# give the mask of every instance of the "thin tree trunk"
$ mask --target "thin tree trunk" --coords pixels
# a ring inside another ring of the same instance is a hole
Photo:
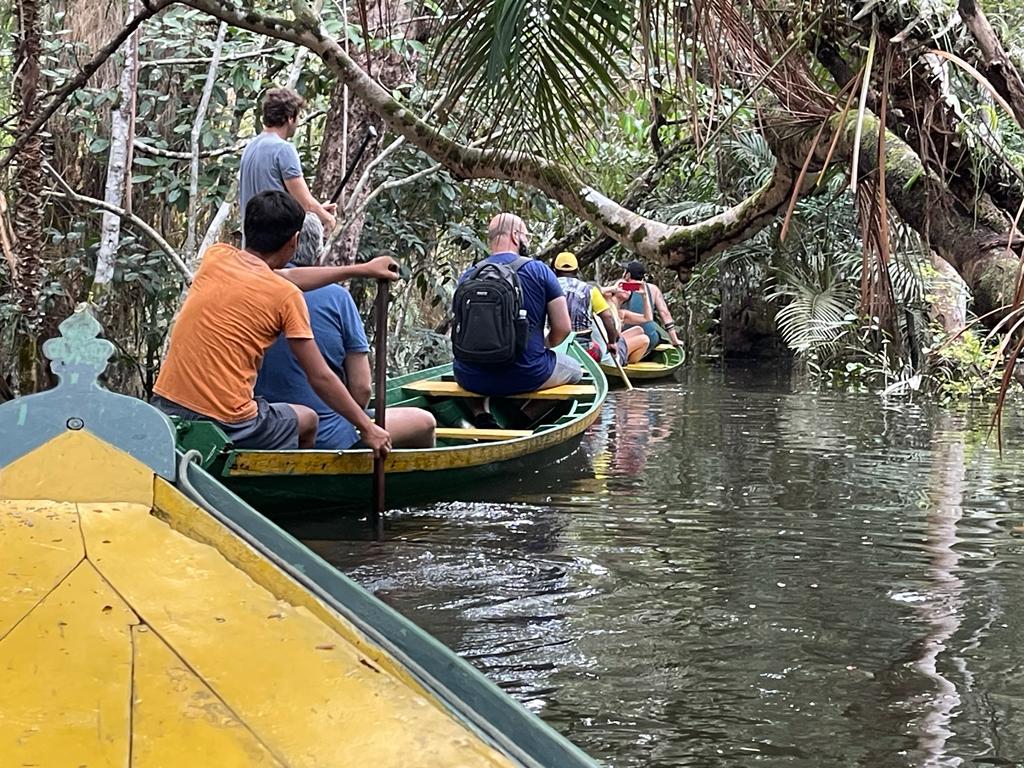
[[[136,95],[135,85],[135,56],[130,54],[125,59],[119,82],[117,107],[111,113],[111,130],[104,200],[109,206],[120,208],[125,198],[129,155],[132,142],[132,117]],[[95,273],[92,291],[93,299],[98,299],[106,293],[113,279],[121,228],[121,217],[108,211],[103,212]],[[134,14],[134,1],[128,13]]]
[[[200,102],[197,108],[191,131],[191,150],[189,196],[185,250],[188,259],[193,259],[196,255],[196,242],[199,212],[199,198],[200,141],[208,107],[215,84],[220,55],[227,32],[227,23],[221,22],[214,45]]]

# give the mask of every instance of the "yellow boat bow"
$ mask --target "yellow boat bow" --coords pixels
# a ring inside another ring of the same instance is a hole
[[[339,574],[194,467],[177,467],[171,426],[149,405],[103,391],[96,385],[97,361],[109,354],[87,309],[62,324],[65,337],[81,335],[68,349],[92,345],[89,357],[52,346],[47,351],[63,381],[56,390],[0,405],[0,687],[0,764],[23,766],[235,767],[239,766],[586,766],[594,763],[430,637]]]

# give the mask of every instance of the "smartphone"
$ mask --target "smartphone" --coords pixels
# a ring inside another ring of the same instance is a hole
[[[621,289],[625,291],[634,292],[640,291],[642,288],[642,283],[638,281],[622,281],[620,284]]]

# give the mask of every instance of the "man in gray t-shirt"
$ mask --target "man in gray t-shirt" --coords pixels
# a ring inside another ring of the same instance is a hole
[[[303,98],[289,88],[275,88],[267,91],[262,108],[264,131],[247,145],[242,155],[240,167],[239,206],[243,213],[249,200],[261,191],[276,190],[288,192],[307,211],[316,214],[328,232],[335,226],[335,204],[322,204],[313,197],[303,177],[301,163],[296,148],[289,140],[297,130],[299,114],[304,104]]]

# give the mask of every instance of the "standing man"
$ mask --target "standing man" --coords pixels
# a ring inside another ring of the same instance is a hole
[[[681,348],[683,345],[676,332],[674,320],[660,288],[655,283],[647,282],[648,295],[653,308],[661,319],[664,328],[668,333],[672,344]],[[623,280],[644,281],[646,277],[646,268],[642,262],[634,260],[627,263],[624,268]],[[628,309],[638,313],[644,312],[638,295],[634,295],[630,300]],[[657,344],[656,339],[652,348]]]
[[[242,155],[240,167],[239,205],[244,215],[248,202],[258,193],[269,190],[287,191],[304,210],[316,214],[327,232],[334,228],[336,205],[331,203],[321,203],[313,197],[304,179],[298,152],[290,140],[296,132],[300,113],[305,103],[303,98],[289,88],[274,88],[267,91],[262,104],[262,121],[264,131],[248,143]]]
[[[522,310],[526,324],[525,344],[510,363],[489,364],[460,360],[457,354],[453,367],[456,380],[464,389],[486,396],[505,396],[545,389],[578,382],[583,374],[581,365],[570,356],[553,351],[571,333],[571,324],[565,296],[552,270],[544,263],[528,258],[530,237],[523,219],[510,213],[500,213],[492,219],[488,229],[489,257],[463,273],[459,280],[460,285],[488,264],[509,265],[516,275],[522,294]],[[470,401],[474,425],[480,429],[497,427],[485,401]],[[469,336],[473,336],[474,328],[468,327],[462,330]],[[462,314],[454,307],[456,318]],[[546,322],[550,330],[545,334]],[[458,329],[453,327],[453,338]]]
[[[553,263],[555,273],[565,295],[573,331],[576,339],[593,357],[595,353],[590,351],[592,344],[592,326],[595,314],[605,329],[604,336],[609,346],[613,346],[618,339],[619,333],[610,307],[600,290],[578,278],[578,261],[574,253],[566,251],[558,254]],[[599,359],[600,351],[596,353]]]
[[[313,448],[319,423],[316,411],[298,402],[270,402],[254,395],[254,383],[264,354],[282,332],[313,390],[331,409],[341,414],[354,426],[363,442],[379,456],[385,456],[392,446],[389,432],[376,426],[324,360],[315,341],[302,293],[353,277],[397,280],[396,264],[387,256],[349,267],[316,267],[284,269],[294,255],[305,214],[295,200],[285,192],[269,191],[255,195],[245,208],[245,250],[221,243],[208,249],[172,330],[167,354],[154,387],[153,404],[169,415],[191,420],[206,419],[218,424],[237,447],[264,449]]]

